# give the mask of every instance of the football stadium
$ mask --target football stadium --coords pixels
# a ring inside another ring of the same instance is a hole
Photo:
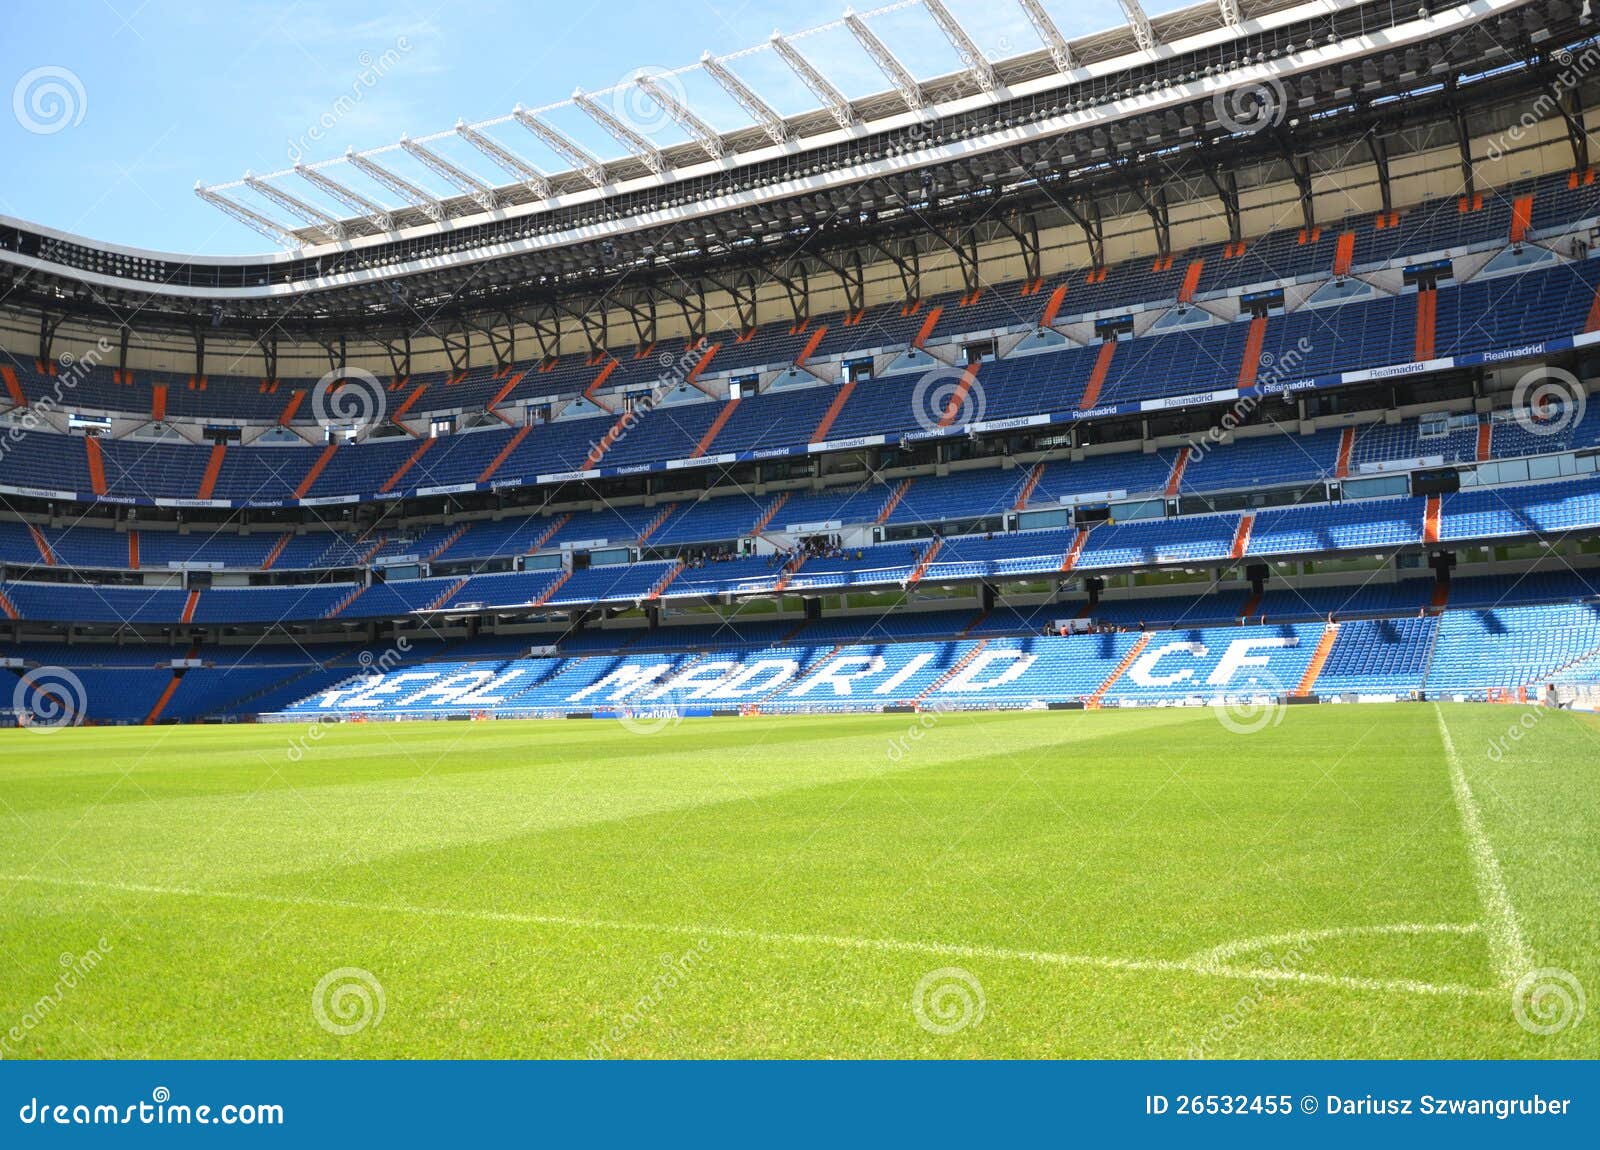
[[[406,135],[330,144],[338,103],[273,163],[155,189],[204,211],[236,256],[150,250],[0,215],[0,1051],[3,1059],[264,1058],[1564,1059],[1600,1056],[1585,994],[1600,986],[1600,401],[1600,152],[1600,25],[1588,0],[1212,0],[1184,5],[900,0],[648,67],[590,38],[570,97],[530,74],[514,107],[436,107]],[[66,155],[87,101],[138,100],[17,57],[14,115]],[[403,80],[409,40],[377,36],[342,101]]]

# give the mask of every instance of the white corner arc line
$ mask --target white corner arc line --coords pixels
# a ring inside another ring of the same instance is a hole
[[[1399,923],[1395,924],[1361,925],[1290,932],[1232,940],[1195,955],[1191,961],[1204,966],[1225,967],[1228,960],[1242,953],[1273,947],[1291,947],[1339,938],[1373,935],[1476,934],[1484,929],[1477,923]]]
[[[775,931],[706,925],[657,923],[443,907],[428,907],[235,891],[222,891],[34,875],[0,874],[0,883],[24,883],[170,897],[205,898],[282,906],[564,928],[718,938],[783,946],[811,946],[884,953],[910,953],[942,958],[985,959],[1061,967],[1079,967],[1126,972],[1164,972],[1257,982],[1293,982],[1351,990],[1464,998],[1499,997],[1487,988],[1399,979],[1380,979],[1275,969],[1230,967],[1185,960],[1125,958],[974,945]]]
[[[1435,702],[1434,711],[1449,770],[1453,795],[1465,834],[1477,892],[1485,913],[1485,930],[1490,956],[1501,984],[1513,988],[1522,976],[1534,967],[1496,855],[1481,822],[1474,797],[1440,706]]]

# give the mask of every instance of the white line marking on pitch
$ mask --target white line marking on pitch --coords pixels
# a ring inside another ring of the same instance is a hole
[[[1503,985],[1515,986],[1519,978],[1534,966],[1504,880],[1500,865],[1482,825],[1475,800],[1440,707],[1435,702],[1434,710],[1449,769],[1453,793],[1467,841],[1477,892],[1486,914],[1486,936],[1492,962]]]
[[[1060,967],[1081,967],[1128,972],[1169,972],[1248,981],[1304,983],[1353,990],[1455,997],[1498,997],[1496,992],[1483,988],[1400,979],[1376,979],[1267,968],[1247,968],[1203,963],[1190,960],[1136,959],[971,945],[800,933],[773,932],[741,928],[656,923],[354,901],[63,878],[53,876],[0,874],[0,882],[27,883],[169,897],[207,898],[355,912],[447,918],[473,921],[718,938],[776,945],[820,946],[851,950],[1021,962]]]
[[[1482,931],[1481,924],[1438,923],[1434,924],[1403,923],[1399,924],[1362,925],[1290,932],[1229,941],[1196,955],[1190,960],[1201,966],[1216,967],[1226,965],[1226,961],[1242,953],[1276,947],[1294,947],[1331,939],[1367,935],[1472,934]]]

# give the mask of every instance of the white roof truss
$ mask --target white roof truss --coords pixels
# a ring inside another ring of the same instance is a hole
[[[494,192],[490,187],[433,150],[416,141],[403,137],[400,142],[402,148],[437,175],[468,195],[485,211],[493,211],[498,205]]]
[[[583,111],[636,157],[643,161],[655,175],[665,174],[668,166],[659,149],[642,135],[625,124],[608,109],[580,90],[574,90],[572,97],[573,103]]]
[[[966,72],[980,89],[987,92],[995,92],[999,86],[996,72],[992,64],[941,0],[923,0],[923,5],[961,60]]]
[[[782,144],[788,140],[789,134],[783,120],[773,109],[722,62],[707,52],[701,55],[701,66],[745,112],[754,121],[762,127],[774,144]]]
[[[853,9],[847,9],[842,18],[845,24],[878,68],[900,95],[909,109],[919,110],[926,106],[926,101],[917,82],[883,42]]]
[[[542,199],[550,199],[554,193],[547,176],[493,139],[459,119],[455,128],[456,133],[536,196]]]
[[[436,223],[443,223],[445,219],[444,210],[437,198],[369,158],[348,148],[343,158],[351,165],[422,211]]]
[[[842,129],[848,130],[858,123],[857,117],[842,93],[835,87],[796,49],[779,33],[775,31],[770,38],[771,47],[829,112]]]
[[[519,104],[513,110],[513,117],[548,146],[572,163],[592,185],[598,188],[605,186],[606,178],[603,166],[599,160],[568,137],[525,109]]]
[[[648,73],[641,72],[633,82],[704,148],[713,159],[721,159],[726,152],[720,135]]]

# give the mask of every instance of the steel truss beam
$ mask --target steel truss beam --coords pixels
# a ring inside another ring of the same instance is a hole
[[[720,135],[648,73],[640,73],[634,80],[635,85],[660,107],[693,138],[698,142],[712,159],[722,159],[726,151]]]
[[[660,150],[652,143],[579,89],[575,89],[572,95],[573,103],[646,165],[656,175],[664,175],[669,167]]]
[[[247,172],[243,178],[245,185],[266,199],[318,228],[330,239],[336,242],[342,241],[346,236],[346,229],[342,223],[316,207]]]
[[[303,241],[288,230],[269,218],[216,192],[210,190],[197,182],[194,189],[197,196],[258,233],[274,242],[291,248],[303,246]]]
[[[358,213],[380,231],[389,232],[395,230],[393,215],[388,209],[374,202],[319,171],[302,164],[295,164],[294,171],[312,185]]]
[[[1044,46],[1048,49],[1057,72],[1064,73],[1076,66],[1069,46],[1051,17],[1038,0],[1018,0]]]
[[[949,11],[941,0],[923,0],[923,5],[960,58],[963,66],[975,84],[985,92],[995,92],[999,87],[997,75],[992,64],[974,42],[960,23]]]
[[[402,137],[401,147],[435,173],[469,196],[485,211],[492,211],[499,205],[496,196],[489,186],[421,143]]]
[[[553,190],[549,180],[543,173],[494,140],[459,119],[454,131],[508,174],[512,176],[537,197],[547,200],[553,196]]]
[[[781,117],[763,100],[724,64],[706,51],[701,57],[701,66],[719,85],[767,134],[775,144],[784,144],[789,138],[789,133]]]
[[[524,109],[519,103],[513,110],[513,117],[523,126],[551,148],[570,162],[595,188],[603,188],[606,182],[606,174],[603,166],[598,159],[566,136]]]
[[[882,41],[853,9],[847,9],[843,17],[844,23],[867,54],[900,95],[910,110],[916,111],[926,107],[926,101],[917,82]]]
[[[442,205],[437,198],[374,161],[348,148],[343,158],[350,164],[407,201],[423,212],[436,223],[445,223],[446,216]]]
[[[771,46],[778,55],[830,113],[841,128],[847,131],[860,122],[849,103],[836,87],[830,82],[796,49],[776,31],[770,37]]]

